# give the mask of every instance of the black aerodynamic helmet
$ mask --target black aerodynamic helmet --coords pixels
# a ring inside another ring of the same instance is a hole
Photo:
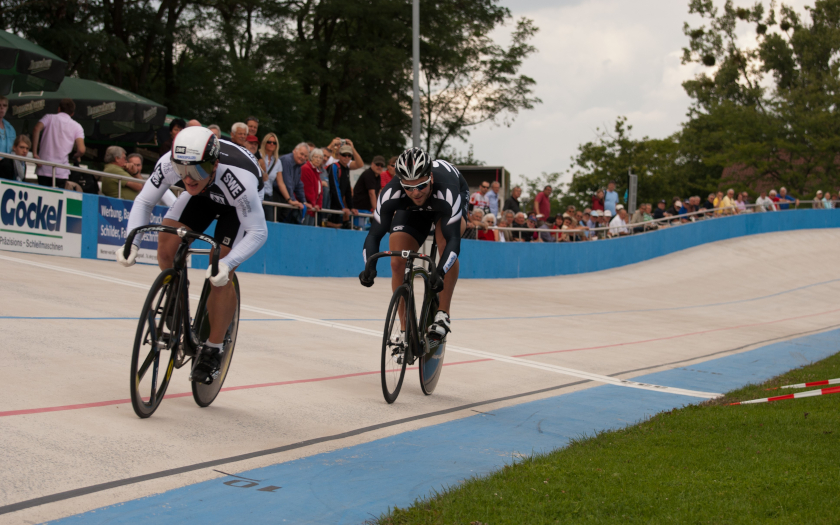
[[[402,180],[415,180],[430,175],[432,166],[432,160],[428,154],[423,150],[419,148],[411,148],[404,151],[397,159],[395,167],[397,177]]]

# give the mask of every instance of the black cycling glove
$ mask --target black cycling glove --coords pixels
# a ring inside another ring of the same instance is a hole
[[[431,288],[434,293],[440,293],[444,288],[444,273],[439,269],[430,276],[430,281],[429,283]]]
[[[367,269],[362,271],[359,275],[359,279],[361,284],[366,287],[370,287],[374,284],[374,280],[377,275],[376,269],[371,269],[369,272]]]

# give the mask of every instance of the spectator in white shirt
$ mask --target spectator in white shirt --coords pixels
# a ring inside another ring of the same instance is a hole
[[[610,235],[617,236],[629,235],[630,231],[627,225],[627,211],[622,207],[617,210],[617,214],[610,222]]]
[[[485,181],[481,183],[479,190],[471,195],[469,203],[469,210],[471,211],[477,208],[486,213],[490,212],[489,202],[486,196],[490,188],[489,182]]]
[[[772,199],[768,197],[766,191],[762,191],[759,198],[756,201],[756,211],[758,212],[775,211],[775,205]]]

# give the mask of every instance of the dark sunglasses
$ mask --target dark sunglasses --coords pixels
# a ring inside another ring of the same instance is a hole
[[[419,184],[406,186],[401,180],[400,184],[407,193],[413,191],[421,191],[427,187],[431,183],[431,179]]]
[[[266,144],[269,145],[267,144],[275,145],[278,143],[274,141],[268,141],[264,144]]]
[[[339,156],[347,158],[351,158],[354,156],[351,154],[342,154]]]
[[[483,189],[489,189],[490,187],[491,186],[487,186],[481,185],[483,186],[479,186]]]
[[[374,165],[378,167],[383,168],[385,167],[385,164],[381,163],[375,163]]]

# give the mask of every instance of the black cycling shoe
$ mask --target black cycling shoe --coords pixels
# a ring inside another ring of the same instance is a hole
[[[210,385],[219,376],[222,359],[224,353],[223,349],[213,347],[203,346],[200,349],[190,376],[190,380],[201,384]]]

